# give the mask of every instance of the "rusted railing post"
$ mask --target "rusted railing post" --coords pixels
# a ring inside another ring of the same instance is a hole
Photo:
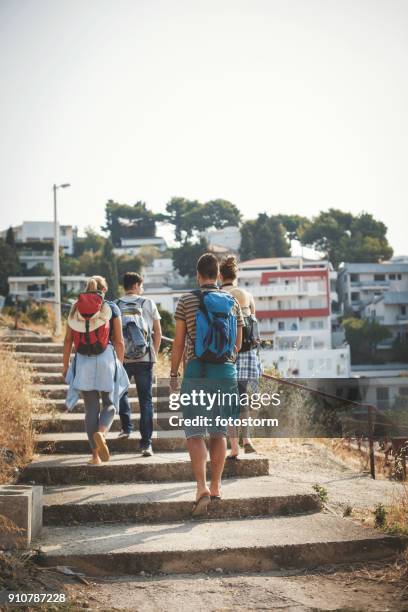
[[[375,480],[375,457],[374,448],[373,427],[373,423],[372,410],[373,408],[370,404],[367,408],[368,433],[369,451],[370,469],[371,477]]]

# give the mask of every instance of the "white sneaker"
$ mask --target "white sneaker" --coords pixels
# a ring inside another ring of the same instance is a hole
[[[148,447],[141,450],[143,458],[144,457],[149,457],[153,456],[153,452],[152,447],[150,444]]]
[[[119,434],[118,433],[118,438],[129,438],[130,434],[131,433],[126,432],[122,430],[121,430]]]

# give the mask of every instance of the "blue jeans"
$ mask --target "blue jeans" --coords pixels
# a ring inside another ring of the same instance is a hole
[[[152,394],[153,372],[153,363],[144,362],[146,363],[132,363],[124,364],[125,369],[131,382],[133,376],[136,386],[140,408],[140,433],[141,435],[140,448],[145,449],[151,444],[153,429],[153,407]],[[131,418],[131,410],[127,392],[121,397],[119,413],[123,431],[130,433],[133,429]]]

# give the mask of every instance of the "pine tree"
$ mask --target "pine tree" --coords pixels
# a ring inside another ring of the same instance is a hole
[[[113,246],[111,240],[106,240],[102,251],[100,267],[100,274],[106,279],[108,286],[108,290],[106,295],[107,299],[115,299],[118,295],[119,289],[116,257],[113,250]]]

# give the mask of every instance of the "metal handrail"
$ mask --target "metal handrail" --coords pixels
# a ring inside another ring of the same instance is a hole
[[[376,411],[376,407],[370,404],[359,402],[345,398],[339,397],[330,393],[309,387],[300,383],[293,382],[283,378],[263,373],[262,377],[268,380],[272,380],[280,384],[284,384],[301,390],[311,392],[323,397],[343,402],[356,407],[367,409],[368,435],[370,466],[370,472],[373,479],[375,479],[375,460],[374,449],[373,426],[373,410]],[[162,340],[171,344],[174,342],[174,339],[166,336],[162,336]]]

